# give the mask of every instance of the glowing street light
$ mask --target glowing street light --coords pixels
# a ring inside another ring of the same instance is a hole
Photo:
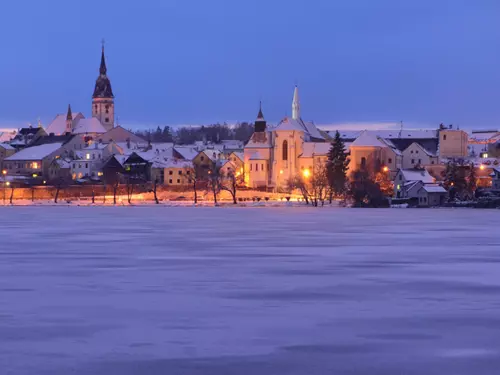
[[[387,173],[389,170],[390,169],[386,166],[383,167],[383,172]]]
[[[480,166],[480,170],[484,170],[485,168],[485,167],[482,163]]]

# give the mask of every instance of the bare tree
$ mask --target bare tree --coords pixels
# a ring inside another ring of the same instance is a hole
[[[10,187],[11,189],[10,199],[9,200],[11,205],[13,204],[13,200],[15,185],[14,183],[11,183]]]
[[[221,190],[222,182],[222,177],[223,177],[222,173],[220,169],[217,165],[217,163],[214,163],[212,167],[209,169],[208,174],[208,181],[207,188],[212,192],[214,200],[214,205],[218,207],[218,202],[217,197]]]
[[[54,201],[54,203],[58,203],[59,194],[62,188],[65,187],[66,183],[66,179],[62,176],[60,176],[56,179],[55,183],[56,191]]]
[[[329,184],[327,164],[323,163],[318,163],[314,168],[310,183],[310,189],[312,197],[312,203],[316,208],[320,202],[322,207],[326,199],[329,195]]]
[[[156,204],[159,204],[159,200],[157,196],[157,190],[158,182],[159,182],[157,178],[155,178],[153,182],[151,192],[153,192],[154,198]]]
[[[287,188],[291,193],[295,190],[299,190],[301,193],[307,205],[308,204],[309,204],[310,195],[307,184],[306,183],[303,177],[299,175],[297,175],[287,180],[286,184]]]
[[[192,187],[194,195],[194,204],[198,204],[198,186],[201,181],[203,181],[203,177],[204,175],[201,169],[197,166],[190,167],[192,168],[187,169],[186,174],[188,180]]]
[[[233,171],[231,171],[221,178],[220,190],[222,190],[226,191],[230,193],[233,200],[233,204],[237,204],[237,197],[236,199],[237,189],[240,184],[241,184],[242,180],[239,175],[238,178]]]

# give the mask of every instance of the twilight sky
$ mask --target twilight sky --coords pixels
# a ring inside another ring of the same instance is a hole
[[[321,124],[368,124],[404,121],[406,127],[434,126],[442,122],[468,128],[500,127],[500,2],[496,0],[146,0],[139,1],[118,0],[19,0],[3,3],[0,15],[0,31],[3,54],[0,59],[0,127],[19,127],[40,117],[45,125],[58,113],[65,113],[68,104],[89,116],[93,86],[98,73],[101,39],[105,37],[108,72],[116,97],[116,114],[124,126],[149,127],[158,125],[199,124],[253,120],[258,112],[258,101],[262,99],[266,118],[273,123],[290,113],[294,82],[299,83],[303,118]]]

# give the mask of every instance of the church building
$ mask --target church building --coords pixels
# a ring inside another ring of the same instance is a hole
[[[92,97],[92,118],[87,118],[80,112],[72,112],[70,105],[66,114],[58,114],[52,122],[48,126],[46,130],[47,134],[61,135],[69,133],[74,134],[80,134],[90,136],[94,136],[105,133],[114,128],[114,95],[112,89],[110,80],[107,75],[107,69],[103,44],[101,55],[101,60],[99,72]]]
[[[325,162],[330,145],[325,139],[325,135],[320,132],[313,123],[304,121],[301,116],[301,112],[298,87],[295,86],[292,104],[292,117],[286,117],[274,127],[268,127],[261,108],[256,119],[254,133],[244,149],[245,182],[248,187],[255,188],[271,188],[276,189],[285,188],[288,180],[298,175],[302,175],[306,178],[312,175],[316,164]]]

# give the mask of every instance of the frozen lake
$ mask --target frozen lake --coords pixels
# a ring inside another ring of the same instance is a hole
[[[439,210],[397,209],[387,210],[284,208],[80,207],[0,207],[0,374],[185,375],[323,375],[330,374],[409,375],[498,375],[500,371],[500,210]]]

